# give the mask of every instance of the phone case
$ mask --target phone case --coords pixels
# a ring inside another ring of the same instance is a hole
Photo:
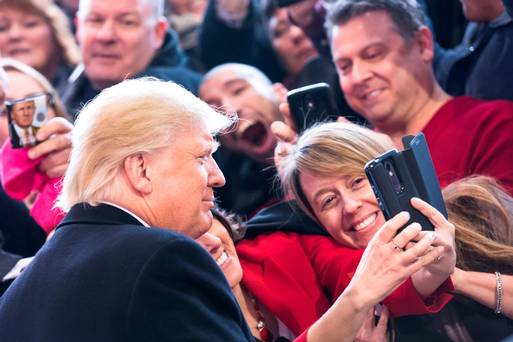
[[[339,115],[339,112],[330,87],[327,83],[317,83],[315,84],[295,89],[288,92],[287,96],[287,100],[289,104],[290,111],[296,127],[299,133],[310,127],[316,123],[323,122],[336,121]]]
[[[411,197],[418,197],[429,203],[438,210],[447,218],[447,213],[436,174],[425,138],[422,132],[414,136],[403,137],[404,150],[400,152],[394,149],[386,152],[366,164],[365,171],[382,211],[387,220],[402,211],[408,211],[411,217],[408,223],[417,222],[421,225],[423,230],[433,230],[434,228],[430,221],[421,213],[410,205]]]

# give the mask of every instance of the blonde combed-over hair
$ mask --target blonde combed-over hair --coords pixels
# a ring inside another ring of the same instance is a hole
[[[312,218],[316,219],[299,182],[299,174],[306,173],[311,175],[324,177],[350,175],[364,175],[364,167],[367,162],[393,147],[392,141],[386,135],[375,132],[367,128],[350,123],[333,122],[316,125],[304,132],[299,138],[292,151],[280,164],[281,171],[280,176],[283,189],[285,193],[291,193],[297,201],[299,207]]]
[[[83,108],[78,117],[72,136],[72,149],[69,166],[63,181],[63,189],[56,205],[66,211],[75,204],[82,202],[95,205],[116,193],[117,178],[127,157],[141,153],[150,153],[169,146],[184,128],[197,127],[205,127],[210,133],[215,134],[231,124],[231,118],[215,111],[205,103],[179,85],[172,82],[165,82],[149,77],[127,80],[105,89],[95,98]]]

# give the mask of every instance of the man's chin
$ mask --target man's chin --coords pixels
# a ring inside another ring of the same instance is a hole
[[[109,72],[103,68],[96,68],[88,72],[86,69],[86,75],[95,89],[101,90],[119,83],[124,79],[118,75],[109,74]]]

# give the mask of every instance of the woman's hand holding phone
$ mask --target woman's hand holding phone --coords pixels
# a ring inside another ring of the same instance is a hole
[[[56,117],[51,119],[42,126],[37,133],[36,138],[42,142],[33,147],[28,152],[29,159],[43,158],[40,164],[39,169],[51,178],[62,177],[67,169],[69,163],[69,159],[71,151],[71,132],[74,126],[68,121],[61,117]]]
[[[455,230],[454,225],[447,220],[438,210],[424,201],[418,198],[412,198],[411,201],[412,206],[423,214],[434,226],[435,237],[431,248],[439,251],[439,255],[433,262],[428,264],[418,272],[412,276],[412,280],[415,287],[420,294],[424,296],[428,296],[432,293],[454,272],[456,263]],[[423,231],[419,233],[419,239],[428,234],[433,234],[430,232]],[[409,245],[406,248],[413,246]]]

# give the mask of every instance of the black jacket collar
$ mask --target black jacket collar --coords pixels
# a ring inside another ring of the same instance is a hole
[[[72,224],[98,224],[115,225],[126,224],[144,226],[138,220],[129,214],[122,210],[113,206],[106,204],[99,204],[98,206],[94,206],[84,203],[78,203],[72,207],[61,223],[58,225],[57,229]]]

